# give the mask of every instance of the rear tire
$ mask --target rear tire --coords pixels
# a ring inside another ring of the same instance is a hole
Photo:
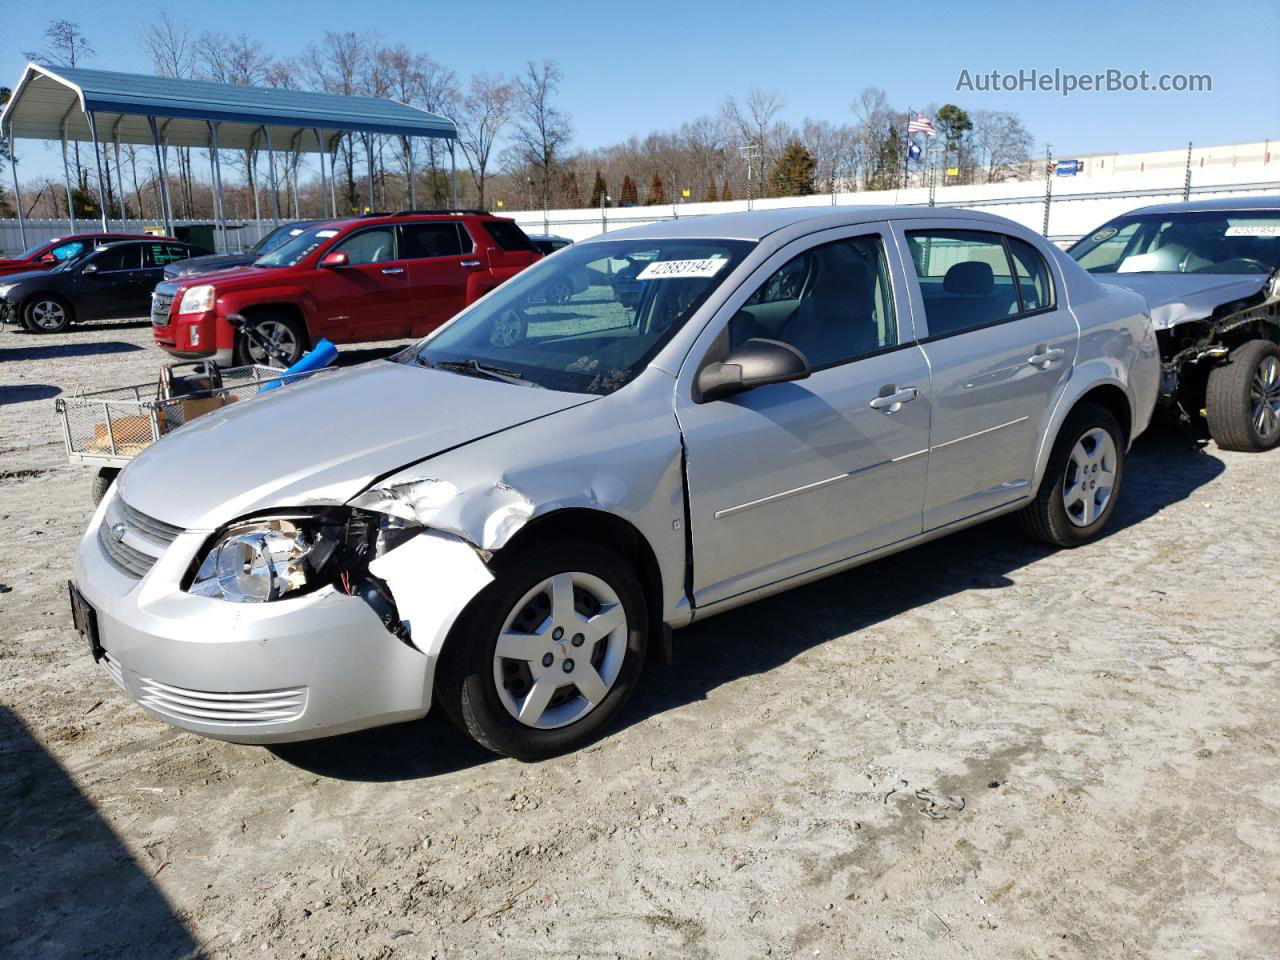
[[[1017,514],[1019,524],[1029,537],[1060,547],[1073,548],[1088,543],[1098,537],[1113,513],[1123,482],[1126,438],[1115,416],[1106,408],[1086,403],[1073,410],[1064,421],[1055,442],[1036,498]]]
[[[305,325],[299,320],[284,313],[262,312],[247,318],[247,324],[264,335],[283,351],[283,357],[268,356],[265,350],[250,338],[247,332],[241,331],[237,337],[235,360],[238,365],[257,364],[286,368],[293,365],[306,353],[310,343]]]
[[[641,585],[631,566],[611,551],[589,543],[569,541],[532,549],[504,560],[495,580],[475,598],[453,627],[436,677],[435,694],[446,714],[465,733],[489,750],[525,761],[536,761],[580,748],[603,734],[633,692],[644,663],[649,632],[648,609]]]
[[[38,333],[60,333],[65,331],[74,320],[74,311],[69,302],[59,296],[51,294],[39,294],[27,301],[22,312],[24,326],[30,331]]]
[[[1226,363],[1213,368],[1209,374],[1205,398],[1206,416],[1210,435],[1222,450],[1257,452],[1269,450],[1280,444],[1280,347],[1270,341],[1258,339],[1247,342],[1233,349]]]

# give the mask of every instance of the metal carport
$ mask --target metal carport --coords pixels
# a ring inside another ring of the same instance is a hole
[[[322,203],[327,195],[333,216],[338,216],[333,170],[339,139],[346,134],[361,134],[365,143],[370,203],[373,195],[372,139],[375,135],[448,139],[450,150],[452,201],[456,207],[456,126],[451,120],[391,99],[226,84],[79,68],[53,67],[29,63],[0,117],[0,133],[12,146],[16,139],[61,140],[68,197],[71,193],[66,143],[75,140],[94,144],[102,228],[108,230],[108,211],[99,144],[114,144],[118,177],[120,144],[153,144],[162,189],[161,203],[166,230],[172,233],[172,208],[168,194],[167,147],[196,147],[209,150],[216,221],[226,236],[219,149],[267,151],[273,219],[279,221],[279,200],[274,155],[279,143],[293,153],[319,153]],[[11,164],[22,244],[26,244],[15,154]],[[411,154],[408,150],[410,206],[417,206]],[[330,157],[329,187],[325,188],[325,156]]]

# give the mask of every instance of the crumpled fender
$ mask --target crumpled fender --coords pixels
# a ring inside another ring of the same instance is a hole
[[[408,630],[410,643],[431,659],[427,688],[429,692],[436,662],[452,626],[468,603],[493,579],[493,575],[473,547],[452,535],[428,529],[370,563],[368,571],[386,583],[395,602],[401,621]]]

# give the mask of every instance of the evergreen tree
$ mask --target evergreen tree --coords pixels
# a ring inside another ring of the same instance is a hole
[[[591,192],[591,201],[590,206],[594,208],[599,208],[602,204],[602,200],[607,197],[607,186],[600,170],[597,169]]]
[[[667,203],[667,200],[663,182],[659,173],[655,171],[652,176],[648,196],[646,201],[647,205],[661,205]]]
[[[791,140],[786,145],[770,173],[769,182],[770,196],[780,197],[809,195],[815,193],[814,175],[817,161],[799,140]]]
[[[625,175],[619,199],[619,206],[625,207],[638,205],[638,191],[635,183],[629,175]]]
[[[718,198],[718,194],[714,176],[709,176],[705,197],[705,202],[715,202]]]

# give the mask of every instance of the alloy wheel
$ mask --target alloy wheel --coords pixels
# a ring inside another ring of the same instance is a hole
[[[251,337],[247,338],[246,348],[250,358],[255,364],[272,365],[283,362],[278,359],[282,354],[291,358],[297,353],[298,345],[296,336],[287,324],[276,320],[267,319],[255,324],[255,329],[270,345],[271,349],[267,350],[256,338]]]
[[[528,591],[508,615],[499,634],[493,658],[493,674],[498,696],[507,712],[524,726],[545,730],[563,727],[578,721],[600,705],[616,682],[627,654],[628,628],[625,610],[617,593],[601,578],[582,572],[563,572],[547,578]]]
[[[1274,356],[1267,356],[1259,364],[1252,379],[1250,387],[1251,423],[1258,436],[1263,442],[1268,443],[1280,432],[1280,361]]]
[[[1117,450],[1111,434],[1105,429],[1094,427],[1083,434],[1072,449],[1063,480],[1062,497],[1068,519],[1076,526],[1085,527],[1093,523],[1106,509],[1115,487],[1117,463]]]
[[[61,328],[66,322],[66,315],[65,310],[61,304],[53,300],[43,300],[33,304],[30,313],[31,321],[39,328],[46,331],[51,330],[55,331]]]

